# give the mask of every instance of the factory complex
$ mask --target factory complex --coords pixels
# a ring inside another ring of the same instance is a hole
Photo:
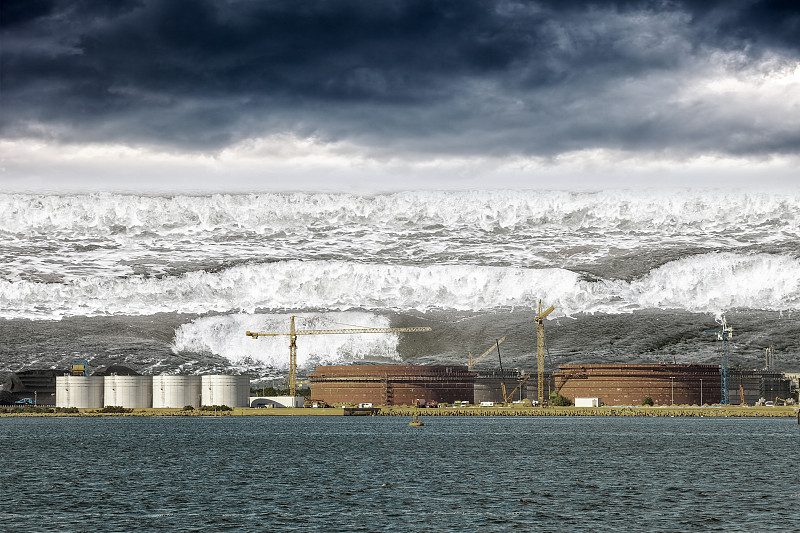
[[[356,365],[343,366],[321,366],[308,376],[312,398],[329,404],[420,405],[434,405],[442,403],[504,404],[529,400],[536,405],[538,386],[536,372],[481,370],[471,371],[466,366]],[[561,365],[556,372],[545,373],[543,387],[547,397],[554,391],[574,403],[580,398],[594,398],[604,405],[640,405],[648,397],[657,405],[689,405],[718,404],[721,399],[721,374],[719,365],[663,364],[619,364]],[[791,381],[778,372],[747,370],[732,370],[729,376],[736,389],[729,392],[735,403],[753,405],[760,400],[788,399],[793,395]],[[744,394],[745,402],[740,401],[740,394]]]
[[[251,338],[290,336],[288,396],[260,397],[251,395],[250,377],[246,375],[161,375],[145,376],[123,366],[103,367],[89,375],[87,360],[75,360],[70,372],[54,370],[29,370],[11,374],[0,392],[0,404],[34,404],[68,408],[176,408],[210,406],[237,408],[258,407],[407,406],[424,407],[480,405],[488,406],[524,403],[531,406],[566,405],[597,407],[603,406],[672,405],[765,405],[797,402],[798,375],[771,371],[772,347],[766,349],[765,370],[729,368],[732,330],[723,317],[720,330],[707,330],[723,342],[721,365],[668,363],[648,364],[564,364],[553,372],[544,372],[544,319],[554,310],[553,305],[545,310],[540,302],[535,320],[537,333],[537,368],[529,371],[503,369],[499,348],[505,337],[500,338],[480,356],[473,358],[470,352],[468,365],[429,365],[361,364],[318,366],[308,374],[306,394],[297,394],[297,335],[308,335],[388,333],[416,333],[430,331],[430,327],[384,328],[351,327],[335,329],[300,330],[291,315],[288,332],[244,332]],[[478,369],[477,364],[496,350],[499,369]]]
[[[70,372],[54,370],[28,370],[11,374],[0,393],[0,404],[30,404],[83,408],[121,407],[126,408],[176,408],[208,406],[246,407],[409,406],[421,407],[478,405],[483,406],[522,404],[533,406],[562,405],[588,406],[685,405],[750,405],[796,401],[797,377],[769,370],[771,347],[767,351],[765,370],[729,368],[732,331],[723,318],[720,330],[708,330],[722,342],[722,360],[720,365],[667,363],[647,364],[566,364],[545,373],[544,319],[554,310],[539,303],[538,314],[533,318],[536,325],[536,369],[503,369],[499,348],[505,337],[500,338],[480,356],[474,358],[470,352],[467,365],[354,364],[318,366],[306,374],[307,389],[298,390],[297,370],[297,337],[301,335],[396,333],[425,333],[431,327],[376,328],[351,326],[328,329],[300,329],[295,321],[303,317],[290,316],[287,331],[245,332],[252,339],[289,336],[289,367],[286,396],[255,396],[251,394],[250,379],[248,375],[165,375],[143,376],[121,365],[101,368],[89,376],[87,361],[75,361]],[[486,368],[485,357],[496,351],[498,368]]]
[[[230,407],[301,407],[307,405],[376,406],[499,405],[528,401],[537,406],[538,377],[535,372],[487,370],[471,370],[468,366],[446,365],[342,365],[338,366],[319,366],[308,375],[309,397],[263,397],[251,395],[249,375],[164,375],[144,376],[124,367],[102,368],[92,375],[72,375],[54,370],[24,371],[12,374],[4,384],[4,404],[11,404],[30,399],[26,403],[59,407],[98,408],[117,406],[128,408],[175,408],[223,405]],[[597,406],[641,405],[645,398],[650,398],[655,405],[708,405],[721,403],[721,374],[719,365],[663,364],[607,364],[561,365],[557,371],[543,373],[543,388],[548,398],[554,391],[577,406],[592,398]],[[729,397],[733,405],[753,405],[766,400],[783,400],[795,397],[797,385],[781,372],[736,369],[729,372]]]

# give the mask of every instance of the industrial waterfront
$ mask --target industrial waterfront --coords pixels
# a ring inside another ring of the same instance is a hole
[[[748,390],[744,388],[744,371],[738,370],[729,374],[738,378],[737,402],[731,403],[732,389],[723,397],[720,367],[712,365],[645,364],[635,365],[562,365],[559,370],[534,376],[534,371],[472,370],[467,366],[423,365],[366,365],[320,366],[303,381],[309,386],[300,395],[296,381],[291,382],[288,395],[259,395],[248,375],[139,375],[136,371],[119,365],[95,370],[90,376],[87,361],[75,360],[70,373],[56,370],[26,371],[12,374],[0,392],[0,404],[13,409],[38,407],[41,413],[93,413],[100,409],[142,410],[156,414],[163,410],[188,414],[195,409],[220,408],[241,410],[270,408],[285,409],[284,414],[338,408],[351,415],[355,409],[363,413],[383,415],[422,407],[425,413],[440,415],[546,416],[553,407],[576,406],[569,414],[605,414],[608,407],[645,408],[636,414],[648,416],[658,412],[647,408],[690,408],[688,416],[717,416],[721,407],[727,416],[769,416],[780,406],[797,409],[797,375],[765,371],[748,371]],[[749,406],[769,408],[749,410]]]
[[[785,531],[793,526],[798,494],[794,475],[798,425],[791,419],[585,418],[442,418],[412,429],[403,417],[247,417],[229,416],[214,418],[10,418],[0,423],[0,447],[16,451],[15,468],[1,471],[6,523],[21,531],[149,530],[154,531],[368,531],[439,532],[532,530]]]

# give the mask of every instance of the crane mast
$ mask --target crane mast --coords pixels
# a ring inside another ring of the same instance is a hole
[[[538,372],[537,387],[539,405],[544,405],[544,391],[543,387],[544,375],[544,325],[543,327],[544,318],[550,314],[554,310],[554,306],[551,305],[548,309],[543,312],[542,309],[542,303],[539,299],[538,313],[534,320],[537,325],[537,368]]]
[[[706,333],[711,333],[716,334],[718,340],[722,342],[721,378],[721,399],[720,403],[723,405],[729,405],[730,403],[728,388],[728,369],[729,363],[730,341],[733,335],[733,328],[728,325],[724,316],[719,320],[720,329],[714,330],[705,330]]]
[[[502,361],[500,353],[499,344],[499,340],[496,340],[496,346],[498,353],[498,358],[500,370],[501,389],[502,393],[503,402],[507,404],[507,395],[506,388],[504,380],[504,374],[502,365]]]
[[[432,331],[432,328],[428,327],[386,328],[378,328],[356,327],[337,329],[297,330],[295,322],[295,318],[305,318],[294,315],[290,316],[290,325],[289,332],[255,332],[247,331],[244,333],[254,339],[264,336],[290,336],[289,353],[289,373],[288,377],[289,395],[293,397],[296,396],[297,386],[296,376],[297,368],[297,336],[302,335],[337,334],[389,333],[402,332],[423,332]]]
[[[293,399],[296,395],[296,370],[297,366],[296,362],[297,351],[296,338],[297,338],[295,322],[295,316],[290,316],[290,349],[289,372],[288,380],[289,388],[289,394]]]

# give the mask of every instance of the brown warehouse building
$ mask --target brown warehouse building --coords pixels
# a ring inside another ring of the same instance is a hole
[[[598,398],[606,405],[640,405],[645,397],[651,397],[656,404],[665,405],[700,404],[712,404],[720,402],[721,390],[720,367],[716,365],[678,364],[588,364],[584,365],[561,365],[557,372],[553,372],[553,386],[560,394],[574,401],[575,398]]]
[[[371,403],[375,405],[412,405],[416,399],[446,403],[458,401],[468,401],[472,403],[474,399],[474,386],[476,374],[469,371],[467,366],[409,365],[349,365],[345,366],[319,366],[309,376],[311,399],[324,401],[330,404],[339,403]]]

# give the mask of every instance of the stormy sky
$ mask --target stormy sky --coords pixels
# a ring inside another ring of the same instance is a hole
[[[0,186],[7,191],[50,190],[140,190],[211,191],[308,190],[376,191],[418,188],[589,188],[670,186],[797,187],[800,164],[800,6],[794,0],[652,1],[582,2],[570,1],[298,0],[3,0],[0,15]]]

